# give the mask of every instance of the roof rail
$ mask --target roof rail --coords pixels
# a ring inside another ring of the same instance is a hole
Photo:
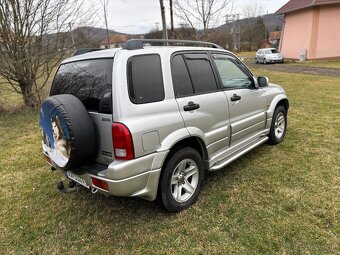
[[[216,44],[208,42],[200,41],[183,40],[165,39],[131,39],[124,43],[123,48],[123,49],[130,50],[143,49],[143,45],[146,43],[152,44],[156,44],[158,46],[169,46],[169,44],[176,44],[180,46],[189,45],[204,45],[212,47],[212,48],[223,49],[222,47]]]
[[[74,53],[73,56],[79,55],[95,51],[104,50],[101,48],[79,48],[81,49],[77,49]]]

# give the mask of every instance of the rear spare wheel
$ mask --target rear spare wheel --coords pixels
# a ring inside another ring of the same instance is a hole
[[[63,170],[70,170],[77,173],[77,168],[95,157],[97,152],[97,143],[95,126],[84,105],[77,97],[69,94],[62,94],[48,97],[42,104],[40,111],[40,123],[43,139],[43,149],[45,153],[47,153],[54,165]]]

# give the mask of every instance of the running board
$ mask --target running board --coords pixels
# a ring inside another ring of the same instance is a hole
[[[225,159],[218,162],[213,165],[209,170],[210,171],[214,171],[219,170],[227,165],[238,158],[242,156],[248,152],[261,144],[265,142],[270,138],[266,136],[261,138],[259,140],[245,149],[235,153],[230,156],[225,158]]]

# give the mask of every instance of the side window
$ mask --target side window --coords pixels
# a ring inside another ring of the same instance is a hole
[[[215,91],[217,90],[217,85],[209,59],[207,55],[208,54],[185,54],[184,56],[188,69],[191,79],[195,94],[196,93],[201,93]]]
[[[152,54],[148,55],[139,55],[131,57],[128,61],[127,73],[128,75],[128,87],[130,99],[133,103],[138,104],[148,103],[160,101],[164,100],[164,88],[163,83],[161,63],[160,56],[156,54]]]
[[[189,75],[184,61],[182,55],[177,55],[172,59],[171,64],[172,77],[175,95],[177,97],[194,94],[193,93],[193,89]]]
[[[253,83],[251,78],[241,70],[233,60],[224,55],[220,55],[214,54],[213,57],[214,57],[214,61],[218,70],[224,88],[249,88],[251,87]]]

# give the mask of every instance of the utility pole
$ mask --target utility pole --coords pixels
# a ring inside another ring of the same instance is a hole
[[[166,25],[165,13],[165,9],[164,5],[163,0],[160,0],[160,4],[161,12],[162,19],[163,33],[163,39],[168,39],[168,37]]]
[[[159,31],[159,22],[155,22],[155,27],[156,31]]]
[[[270,38],[267,38],[268,31],[266,26],[264,22],[265,28],[265,38],[264,47],[266,47],[267,43],[269,39]],[[266,18],[268,18],[268,9],[267,11]]]
[[[240,21],[239,23],[240,14],[229,14],[231,15],[226,15],[226,24],[232,23],[231,33],[232,35],[233,41],[233,45],[232,50],[235,51],[240,51]]]
[[[72,23],[70,22],[68,23],[70,30],[71,38],[73,46],[73,48],[75,48],[75,44],[72,28]]]
[[[169,1],[170,7],[170,14],[171,28],[172,38],[173,38],[175,37],[174,32],[174,27],[173,12],[173,0],[171,0]]]

